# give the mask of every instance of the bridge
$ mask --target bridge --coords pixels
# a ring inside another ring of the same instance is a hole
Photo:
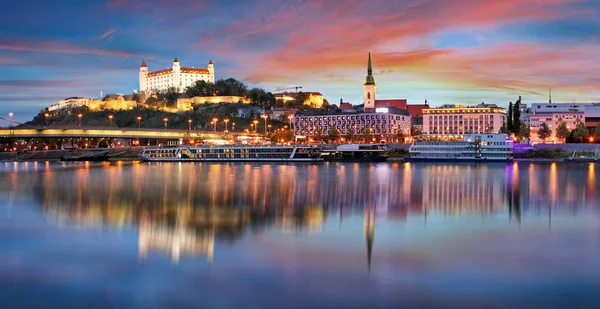
[[[16,127],[6,127],[0,128],[0,138],[110,138],[133,139],[165,139],[169,140],[190,139],[222,139],[225,134],[231,137],[244,136],[252,136],[256,137],[261,136],[256,134],[250,134],[243,132],[219,132],[200,130],[170,129],[146,128],[128,128],[106,127],[29,127],[20,126]]]

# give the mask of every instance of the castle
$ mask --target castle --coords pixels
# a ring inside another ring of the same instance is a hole
[[[207,68],[193,68],[180,67],[179,60],[175,57],[172,67],[167,69],[149,72],[145,61],[142,62],[139,73],[139,90],[142,92],[150,92],[165,91],[171,87],[175,87],[178,92],[183,92],[187,86],[192,86],[196,81],[203,80],[207,82],[214,83],[214,65],[212,61],[209,61]]]

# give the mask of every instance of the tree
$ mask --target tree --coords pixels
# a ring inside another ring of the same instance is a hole
[[[355,131],[351,128],[350,127],[347,131],[346,138],[348,141],[353,142],[355,138]]]
[[[243,83],[233,78],[229,78],[224,80],[218,80],[215,82],[215,86],[217,94],[221,96],[246,96],[248,91],[247,86]]]
[[[335,142],[340,136],[340,134],[336,127],[334,126],[335,127],[331,127],[328,132],[328,138],[330,142]]]
[[[576,127],[572,132],[572,137],[574,141],[578,142],[582,142],[586,137],[589,133],[588,129],[586,128],[584,123],[579,121]]]
[[[405,140],[403,140],[407,137],[406,134],[401,130],[400,130],[395,134],[395,138],[399,141],[401,140],[402,142],[403,144]]]
[[[508,111],[507,121],[506,125],[508,130],[508,132],[513,132],[513,105],[512,100],[509,104]]]
[[[519,128],[518,136],[522,138],[520,139],[530,139],[530,129],[529,127],[524,124],[526,123],[521,122]]]
[[[323,138],[323,133],[320,127],[315,130],[315,141],[321,141]]]
[[[515,103],[513,113],[513,117],[512,124],[513,128],[512,132],[516,134],[518,134],[520,130],[521,120],[520,121],[521,109],[521,97],[520,95],[518,99]]]
[[[507,126],[507,122],[505,121],[503,121],[503,123],[500,129],[500,133],[502,133],[506,134],[510,133],[510,132]]]
[[[599,121],[594,130],[594,132],[593,136],[595,141],[600,141],[600,123]]]
[[[539,138],[544,142],[552,133],[552,132],[545,122],[541,124],[539,129],[537,133]]]
[[[215,84],[207,82],[203,80],[197,80],[192,86],[188,86],[185,91],[186,94],[191,97],[200,96],[211,96],[216,94],[216,91]]]
[[[565,140],[569,134],[569,130],[567,127],[565,122],[561,122],[557,128],[556,131],[556,136],[557,138],[562,140],[565,141]]]

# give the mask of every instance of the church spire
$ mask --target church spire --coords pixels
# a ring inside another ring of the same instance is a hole
[[[551,86],[549,89],[549,103],[551,104],[552,103],[551,90]]]
[[[366,78],[365,85],[375,85],[375,81],[373,76],[372,73],[372,69],[371,56],[369,52],[368,61],[367,76]]]

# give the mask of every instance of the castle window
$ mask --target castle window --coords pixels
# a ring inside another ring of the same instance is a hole
[[[370,99],[370,92],[368,92],[368,99]]]

